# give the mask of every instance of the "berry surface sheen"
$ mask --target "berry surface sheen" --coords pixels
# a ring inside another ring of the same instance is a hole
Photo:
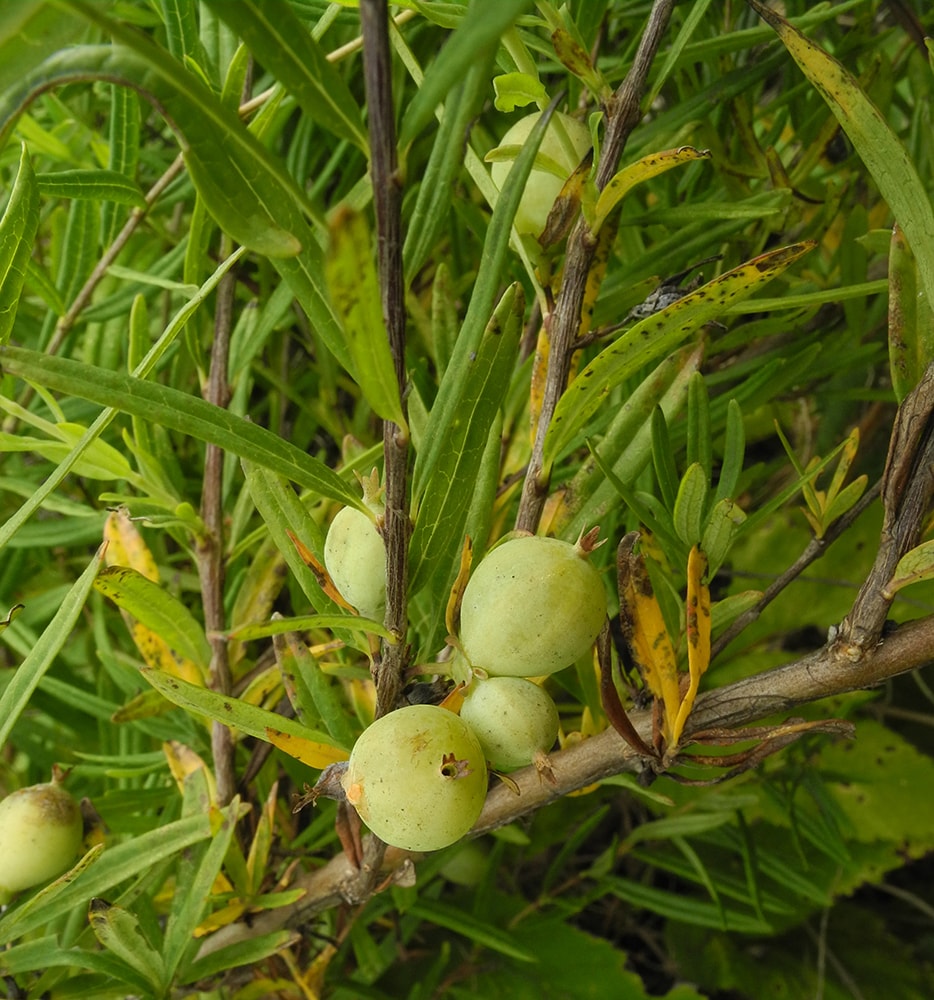
[[[356,608],[361,615],[370,618],[381,618],[385,608],[386,592],[386,558],[384,542],[372,519],[361,511],[351,507],[345,507],[334,517],[327,534],[324,550],[324,563],[331,578],[343,598]]]

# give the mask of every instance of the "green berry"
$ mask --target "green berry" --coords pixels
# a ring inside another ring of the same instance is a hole
[[[540,146],[535,163],[527,181],[514,221],[517,232],[538,237],[544,231],[548,215],[565,182],[578,165],[591,144],[589,129],[581,122],[565,114],[554,113],[550,121]],[[500,146],[523,145],[540,116],[540,111],[521,119],[504,134]],[[492,162],[491,175],[496,187],[501,189],[513,165],[512,159]]]
[[[556,539],[538,536],[512,538],[496,547],[482,560],[469,581],[462,600],[460,642],[470,663],[492,675],[527,676],[547,675],[569,665],[587,652],[603,627],[607,610],[605,590],[599,575],[581,547]]]
[[[50,880],[62,874],[71,867],[80,849],[83,835],[83,823],[79,807],[71,795],[58,783],[54,781],[19,789],[0,801],[0,903],[5,903],[17,893]]]
[[[345,600],[367,618],[381,619],[385,609],[386,593],[386,556],[384,542],[372,517],[355,508],[345,507],[340,510],[330,525],[324,547],[324,561],[330,577]]]
[[[448,710],[434,705],[412,705],[392,712],[375,721],[358,738],[341,781],[347,798],[373,833],[392,846],[414,851],[434,851],[454,843],[468,832],[480,814],[487,790],[487,772],[484,755],[477,739],[464,721]]]
[[[498,771],[507,771],[530,764],[539,755],[551,749],[557,737],[559,726],[558,714],[553,700],[542,687],[522,677],[496,676],[486,679],[474,678],[460,714],[477,737],[489,762]]]

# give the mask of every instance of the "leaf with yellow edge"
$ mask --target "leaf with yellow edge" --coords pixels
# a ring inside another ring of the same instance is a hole
[[[256,706],[249,705],[237,698],[191,684],[160,671],[145,668],[140,671],[141,675],[170,701],[196,716],[206,716],[256,738],[267,740],[267,730],[287,735],[320,748],[321,758],[328,757],[328,762],[347,759],[349,755],[344,748],[339,746],[325,733],[304,726],[290,719]]]
[[[122,566],[132,568],[152,582],[159,582],[159,572],[153,555],[135,524],[125,511],[111,511],[105,522],[103,536],[107,546],[104,559],[107,566]]]
[[[174,595],[136,570],[121,566],[111,566],[101,571],[94,583],[95,588],[161,639],[179,661],[189,660],[206,673],[210,662],[211,651],[202,626],[184,604]]]
[[[266,729],[264,738],[279,749],[306,765],[315,769],[322,769],[331,764],[346,760],[350,757],[347,753],[332,746],[282,732],[270,727]]]
[[[165,756],[172,776],[181,792],[187,778],[197,772],[201,772],[206,782],[212,804],[216,805],[216,785],[213,774],[201,756],[189,747],[177,741],[172,740],[163,743],[163,752]]]
[[[676,747],[692,709],[698,691],[701,678],[708,668],[711,654],[711,604],[709,588],[703,579],[707,569],[707,558],[698,546],[694,545],[691,549],[688,557],[686,618],[688,647],[689,683],[688,689],[681,703],[672,731],[672,746]]]
[[[712,157],[710,150],[699,150],[689,145],[648,155],[622,169],[608,182],[601,192],[596,204],[594,221],[591,228],[594,235],[598,232],[607,218],[629,191],[638,184],[661,174],[678,165]]]
[[[778,276],[816,245],[813,241],[803,241],[766,252],[715,278],[656,313],[637,322],[587,364],[571,383],[559,401],[547,433],[545,444],[545,465],[548,469],[566,447],[576,443],[579,435],[606,401],[611,392],[633,374],[675,348],[693,332],[724,314],[730,305],[750,297],[763,285]]]
[[[176,652],[168,643],[149,627],[137,621],[133,621],[129,625],[132,639],[147,666],[155,669],[162,670],[194,684],[204,684],[204,674],[197,664]]]
[[[668,746],[672,745],[672,728],[680,706],[679,680],[675,653],[641,553],[634,553],[634,547],[639,538],[638,532],[632,532],[623,538],[618,549],[617,562],[621,628],[624,640],[647,688],[663,705],[663,735]]]

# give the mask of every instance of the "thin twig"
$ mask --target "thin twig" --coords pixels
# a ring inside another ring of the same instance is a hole
[[[587,277],[593,261],[596,242],[586,221],[580,217],[569,238],[564,276],[551,319],[549,362],[540,415],[519,506],[516,528],[534,532],[538,526],[548,489],[550,470],[545,468],[544,455],[545,436],[559,400],[566,387],[580,322]],[[596,187],[601,191],[615,173],[626,142],[641,118],[641,102],[646,89],[648,74],[671,16],[675,0],[655,0],[647,25],[629,73],[605,109],[607,126],[596,177]]]
[[[232,682],[229,664],[227,642],[223,634],[225,627],[224,590],[225,571],[223,549],[224,532],[223,491],[224,448],[208,443],[205,450],[205,464],[200,513],[204,526],[204,535],[197,540],[196,551],[206,632],[211,648],[210,676],[212,688],[222,694],[230,694]],[[205,400],[219,407],[226,407],[229,401],[228,362],[236,278],[230,270],[218,284],[214,330],[208,378],[203,394]],[[235,793],[234,744],[230,728],[218,721],[212,724],[212,749],[218,801],[223,805],[229,803]],[[230,240],[225,235],[222,239],[222,252],[230,253]]]
[[[824,554],[829,546],[848,529],[877,498],[881,491],[881,480],[867,490],[850,510],[834,521],[822,537],[811,539],[799,557],[777,578],[768,587],[754,606],[743,613],[716,639],[711,648],[712,661],[744,630],[758,619],[764,609],[809,566]]]
[[[376,214],[378,259],[383,314],[404,413],[405,401],[405,316],[401,224],[401,181],[398,169],[392,95],[388,7],[384,0],[361,0],[360,13],[364,46],[364,72],[367,100],[371,157],[371,176]],[[383,641],[374,671],[377,694],[376,717],[392,711],[399,702],[408,652],[406,644],[409,522],[407,480],[408,432],[391,421],[383,422],[385,519],[383,530],[387,553],[387,603],[384,623],[396,638],[394,642]]]

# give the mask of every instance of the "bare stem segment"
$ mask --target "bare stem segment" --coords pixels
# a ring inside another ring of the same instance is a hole
[[[360,8],[371,155],[370,166],[376,216],[378,268],[381,288],[382,311],[405,413],[405,316],[401,221],[401,180],[398,167],[392,96],[388,7],[384,0],[361,0]],[[394,642],[383,641],[374,670],[377,695],[377,718],[394,709],[399,701],[408,652],[405,642],[407,615],[407,570],[410,529],[407,481],[408,433],[393,422],[385,421],[383,432],[385,472],[385,508],[384,537],[387,553],[387,603],[384,623],[396,638]]]

